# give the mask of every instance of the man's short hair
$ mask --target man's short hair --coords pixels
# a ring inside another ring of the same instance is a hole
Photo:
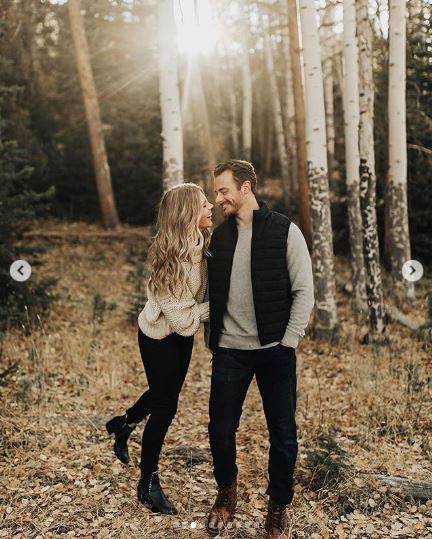
[[[239,189],[245,181],[250,181],[252,193],[256,194],[257,182],[257,177],[253,166],[249,161],[235,159],[231,159],[224,162],[217,164],[214,170],[214,176],[215,178],[228,170],[232,172],[235,183],[236,182],[238,189]]]

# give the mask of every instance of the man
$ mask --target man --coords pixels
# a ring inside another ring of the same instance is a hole
[[[296,358],[295,349],[307,325],[314,301],[311,262],[304,238],[298,227],[283,215],[269,210],[266,205],[256,199],[257,178],[252,163],[240,160],[230,160],[215,166],[214,175],[216,201],[222,208],[227,220],[214,230],[210,246],[209,273],[210,316],[210,347],[213,353],[211,382],[209,435],[218,494],[206,522],[206,531],[214,537],[224,530],[235,510],[237,498],[236,435],[248,387],[255,375],[261,395],[270,439],[269,465],[268,510],[265,525],[268,539],[279,537],[286,538],[286,507],[293,498],[293,478],[297,452],[295,413],[296,403]]]

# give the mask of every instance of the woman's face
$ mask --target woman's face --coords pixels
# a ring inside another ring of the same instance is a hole
[[[203,193],[200,193],[201,211],[199,218],[198,225],[198,229],[203,230],[208,229],[212,227],[212,212],[213,204],[211,204]]]

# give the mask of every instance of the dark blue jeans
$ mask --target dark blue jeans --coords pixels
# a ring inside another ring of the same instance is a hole
[[[254,374],[261,396],[270,439],[270,447],[268,468],[269,478],[267,492],[278,504],[289,504],[293,496],[293,478],[298,448],[297,441],[295,416],[296,402],[296,357],[294,349],[278,345],[270,348],[255,350],[242,350],[218,348],[213,357],[210,401],[209,408],[210,417],[209,432],[215,479],[219,486],[228,486],[236,476],[238,471],[236,463],[236,432],[239,426],[243,403]]]

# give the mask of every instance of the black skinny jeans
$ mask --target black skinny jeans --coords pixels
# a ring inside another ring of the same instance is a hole
[[[177,411],[179,395],[187,373],[192,353],[193,343],[193,337],[184,337],[174,333],[160,340],[149,338],[138,328],[138,340],[141,357],[147,377],[149,388],[127,412],[127,419],[129,423],[137,423],[143,420],[146,416],[150,415],[143,432],[140,468],[142,477],[147,479],[157,468],[160,454],[166,433]]]
[[[254,374],[260,392],[270,438],[270,447],[268,468],[269,478],[267,492],[278,504],[289,504],[293,496],[293,478],[298,448],[297,443],[295,415],[296,403],[296,357],[294,349],[278,345],[270,348],[254,350],[243,350],[219,348],[213,356],[210,402],[209,407],[210,416],[209,431],[215,478],[219,486],[228,486],[236,476],[238,471],[236,463],[236,432],[239,426],[243,403]]]

